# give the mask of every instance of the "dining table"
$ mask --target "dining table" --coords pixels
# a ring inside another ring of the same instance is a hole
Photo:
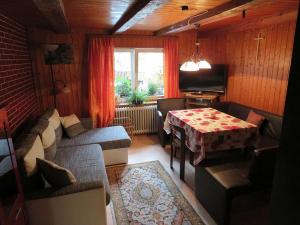
[[[206,153],[219,151],[223,151],[244,148],[252,146],[255,147],[258,141],[259,131],[257,126],[225,113],[212,108],[198,108],[194,109],[174,110],[168,112],[164,124],[164,129],[168,134],[171,133],[170,125],[174,125],[184,129],[185,135],[185,144],[188,149],[194,153],[194,165],[198,165],[205,157]],[[184,174],[185,160],[180,160],[180,177],[184,180]]]

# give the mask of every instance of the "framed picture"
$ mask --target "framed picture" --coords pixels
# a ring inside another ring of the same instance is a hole
[[[74,58],[73,49],[72,45],[68,44],[48,44],[44,45],[44,51],[45,63],[49,65],[56,64],[71,64],[74,62]]]

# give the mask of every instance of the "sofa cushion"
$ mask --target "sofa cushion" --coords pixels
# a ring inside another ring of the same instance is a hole
[[[95,145],[90,145],[67,147],[63,148],[58,151],[54,160],[55,163],[71,171],[76,178],[77,182],[67,186],[60,188],[54,188],[54,187],[36,190],[32,192],[26,194],[26,199],[30,200],[33,199],[38,199],[58,196],[80,192],[104,187],[106,192],[106,199],[107,205],[110,201],[110,192],[109,185],[104,163],[102,150],[99,144],[93,144]]]
[[[37,157],[37,161],[39,169],[43,175],[43,176],[50,185],[54,187],[61,187],[69,185],[76,182],[76,178],[74,176],[71,171],[58,165],[53,162],[46,160],[38,158]]]
[[[71,114],[71,115],[63,117],[60,118],[62,125],[66,133],[69,138],[72,138],[84,132],[85,130],[85,129],[78,118],[75,114]]]
[[[37,134],[40,136],[43,146],[45,153],[45,158],[48,159],[52,160],[55,156],[56,152],[56,138],[54,129],[52,125],[49,121],[45,120],[39,120],[37,124],[32,128],[31,133]]]
[[[68,147],[64,148],[61,152],[59,150],[54,162],[72,171],[77,180],[77,182],[69,186],[69,189],[64,190],[68,193],[71,191],[76,192],[91,188],[91,184],[96,187],[100,187],[104,186],[106,191],[106,199],[107,205],[110,201],[110,191],[109,184],[106,172],[105,167],[104,159],[101,147],[98,145],[92,144],[94,145],[89,145]]]
[[[27,176],[31,176],[37,173],[38,169],[36,161],[36,158],[44,158],[44,151],[42,143],[40,138],[39,135],[33,134],[29,134],[24,140],[21,144],[19,149],[16,150],[18,160],[19,158],[23,164],[24,168],[26,172]]]
[[[279,145],[279,140],[278,140],[267,135],[260,135],[259,138],[257,146],[257,148],[274,147],[278,147]]]
[[[61,124],[60,119],[59,113],[58,113],[57,109],[53,108],[49,108],[51,109],[46,110],[46,112],[39,118],[43,120],[48,120],[52,125],[55,131],[56,138],[56,142],[59,143],[62,137],[63,133]]]
[[[246,121],[257,126],[259,129],[263,123],[263,122],[265,119],[264,117],[259,114],[256,113],[252,110],[251,109],[247,117]]]
[[[113,126],[111,127],[100,128],[96,128],[89,130],[88,130],[81,134],[71,139],[67,138],[63,138],[59,144],[59,148],[71,146],[85,145],[94,144],[100,144],[103,150],[121,148],[129,147],[131,143],[131,140],[123,126]]]

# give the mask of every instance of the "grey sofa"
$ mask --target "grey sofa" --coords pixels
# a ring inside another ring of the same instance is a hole
[[[108,179],[105,169],[105,165],[109,165],[123,163],[127,163],[128,159],[128,148],[131,144],[131,140],[123,127],[119,126],[100,128],[92,128],[90,119],[84,119],[83,123],[87,130],[83,133],[71,139],[65,136],[61,124],[55,129],[56,149],[55,155],[51,160],[61,166],[70,170],[75,176],[77,181],[70,185],[60,188],[48,187],[44,187],[41,175],[37,173],[31,176],[27,176],[23,163],[24,157],[27,151],[16,151],[23,184],[25,189],[25,203],[29,219],[30,225],[74,225],[78,224],[93,225],[106,225],[106,206],[110,201],[110,195]],[[51,122],[49,118],[54,115],[55,110],[51,109],[41,116],[40,120]]]

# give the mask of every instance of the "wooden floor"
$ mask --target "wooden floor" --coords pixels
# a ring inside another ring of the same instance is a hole
[[[214,225],[216,224],[199,202],[196,198],[193,191],[194,185],[194,167],[190,165],[188,161],[186,163],[185,182],[181,181],[179,177],[179,160],[174,158],[174,171],[171,170],[169,166],[170,155],[169,154],[170,150],[169,146],[163,149],[160,145],[156,135],[140,135],[132,137],[132,144],[129,150],[129,164],[139,163],[148,161],[159,160],[163,166],[170,175],[177,186],[202,219],[207,225]],[[237,220],[232,222],[232,224],[250,225],[261,225],[266,224],[264,219],[261,218],[266,218],[265,206],[255,211],[248,211],[239,215],[237,212]],[[111,204],[107,206],[107,213],[108,225],[115,225],[112,207]],[[252,213],[256,219],[258,214],[260,219],[253,220]],[[246,219],[250,218],[251,222]]]

